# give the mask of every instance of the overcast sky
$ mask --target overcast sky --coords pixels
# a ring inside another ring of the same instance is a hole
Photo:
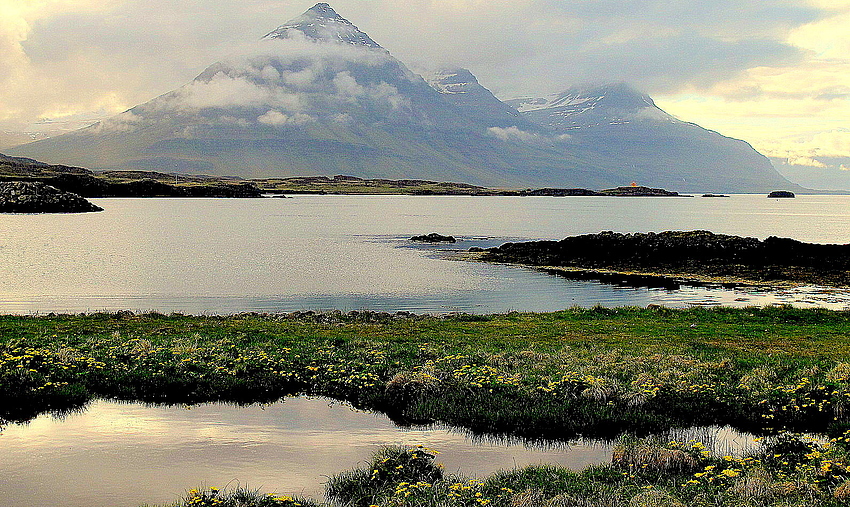
[[[850,29],[850,0],[339,0],[330,2],[337,11],[414,69],[448,65],[467,67],[501,99],[546,95],[576,84],[625,81],[652,95],[660,107],[681,118],[747,141],[773,159],[778,168],[806,185],[809,176],[836,188],[850,188]],[[48,130],[44,118],[73,125],[122,111],[190,81],[208,65],[234,53],[315,4],[312,0],[0,0],[0,131]]]

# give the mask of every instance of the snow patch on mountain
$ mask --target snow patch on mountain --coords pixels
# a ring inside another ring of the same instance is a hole
[[[542,98],[520,98],[506,101],[525,117],[542,126],[559,131],[596,127],[607,125],[623,125],[635,122],[650,122],[679,123],[679,121],[656,106],[653,100],[647,95],[638,92],[627,85],[621,83],[589,88],[571,88],[561,93]]]
[[[267,40],[296,38],[302,36],[315,41],[329,42],[381,49],[380,45],[359,29],[352,23],[338,14],[326,3],[319,3],[300,16],[285,23],[262,38]]]
[[[475,92],[475,88],[481,86],[472,73],[465,69],[458,69],[446,70],[444,69],[422,74],[430,86],[442,94],[462,94]]]

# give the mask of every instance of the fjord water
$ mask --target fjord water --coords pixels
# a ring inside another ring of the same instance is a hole
[[[321,499],[327,477],[362,465],[375,452],[385,445],[422,445],[440,452],[437,462],[444,464],[446,472],[483,477],[500,470],[540,463],[558,464],[575,469],[611,461],[612,442],[555,443],[527,447],[518,441],[476,439],[441,427],[399,428],[383,415],[353,410],[349,406],[322,399],[294,398],[266,406],[240,407],[214,404],[191,407],[160,407],[104,401],[94,402],[86,411],[58,420],[44,414],[27,425],[12,425],[0,434],[0,502],[5,507],[61,506],[66,507],[134,507],[145,504],[169,505],[194,487],[242,486],[279,494],[300,495]],[[721,446],[722,452],[738,454],[752,444],[752,437],[717,427],[684,433],[683,440],[695,439]]]
[[[639,232],[698,229],[762,238],[773,235],[820,243],[850,243],[850,196],[806,196],[781,200],[758,195],[734,195],[728,198],[486,197],[434,196],[299,196],[287,199],[95,199],[105,212],[79,215],[0,215],[0,313],[31,313],[123,310],[225,314],[244,311],[361,310],[436,312],[460,311],[481,313],[558,310],[575,305],[722,304],[742,305],[780,302],[846,308],[848,296],[837,291],[793,290],[766,293],[685,287],[677,290],[624,287],[567,280],[528,269],[446,260],[438,251],[447,247],[413,246],[406,238],[435,231],[464,239],[452,248],[486,247],[516,240],[557,239],[570,235],[604,231]]]

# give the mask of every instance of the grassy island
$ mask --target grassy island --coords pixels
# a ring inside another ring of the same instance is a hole
[[[579,436],[614,438],[627,432],[632,438],[610,466],[575,472],[545,467],[514,471],[458,487],[456,479],[424,475],[387,476],[376,486],[368,470],[344,474],[333,480],[335,500],[347,505],[482,505],[469,502],[485,499],[494,505],[681,505],[734,505],[735,491],[756,488],[771,501],[739,505],[843,505],[838,498],[850,492],[850,458],[845,458],[845,432],[850,421],[850,313],[785,307],[734,309],[596,308],[542,314],[462,315],[439,317],[365,312],[204,317],[134,313],[0,317],[0,421],[24,421],[46,411],[62,412],[99,397],[166,403],[196,403],[216,400],[243,403],[274,400],[284,395],[310,393],[346,400],[359,407],[384,411],[400,424],[439,421],[484,433],[539,439],[569,440]],[[650,442],[640,438],[665,429],[710,424],[727,424],[774,438],[771,457],[707,457],[695,442]],[[816,432],[835,439],[826,449],[790,436],[789,432]],[[186,505],[214,505],[207,490],[186,501]],[[629,503],[639,494],[668,498],[664,503]],[[389,460],[416,460],[412,450],[396,450]],[[289,505],[270,498],[259,494],[256,505]],[[567,498],[586,498],[588,503],[569,503]]]

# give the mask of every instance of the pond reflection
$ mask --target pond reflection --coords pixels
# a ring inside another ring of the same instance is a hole
[[[613,442],[554,443],[526,445],[522,440],[471,437],[462,432],[440,427],[400,428],[383,415],[351,409],[348,405],[319,398],[298,397],[267,405],[242,407],[218,404],[183,407],[148,406],[110,401],[95,401],[84,411],[57,418],[43,415],[24,425],[9,425],[0,434],[0,495],[6,507],[53,505],[69,507],[136,507],[145,503],[170,504],[189,489],[201,486],[245,486],[266,491],[322,498],[323,484],[327,477],[360,465],[381,447],[389,445],[422,445],[442,452],[437,458],[449,472],[481,477],[500,470],[540,463],[558,464],[575,469],[610,461]],[[748,437],[720,428],[707,428],[693,434],[706,441],[750,441]]]
[[[6,507],[57,505],[70,507],[137,506],[147,502],[169,504],[191,487],[239,485],[282,493],[321,497],[326,477],[360,465],[382,446],[397,444],[425,445],[443,452],[439,457],[447,471],[481,476],[503,468],[546,462],[577,468],[610,460],[609,446],[579,445],[556,449],[527,449],[517,442],[473,442],[463,434],[443,429],[403,429],[394,425],[386,416],[354,410],[348,406],[323,399],[295,398],[270,405],[242,407],[214,404],[191,407],[156,407],[97,400],[85,411],[57,419],[44,415],[25,425],[10,425],[0,435],[0,494]]]

